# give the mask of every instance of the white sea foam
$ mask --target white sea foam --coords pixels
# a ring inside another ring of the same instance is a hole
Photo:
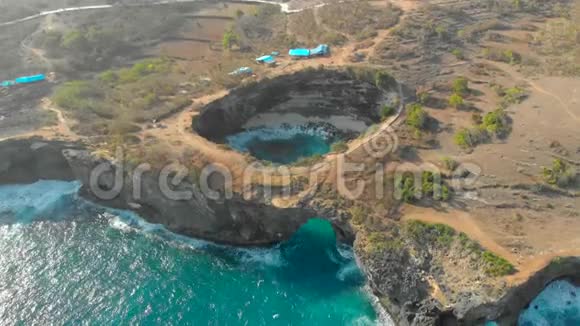
[[[80,183],[76,182],[50,181],[39,181],[35,183],[27,185],[20,185],[0,186],[0,213],[13,214],[15,219],[13,223],[28,223],[38,218],[52,218],[60,215],[59,212],[68,206],[76,198]]]
[[[273,248],[263,249],[237,249],[240,255],[241,262],[246,263],[260,264],[269,267],[280,267],[284,266],[286,262],[283,259],[281,251],[277,246]]]
[[[350,277],[358,277],[360,274],[359,269],[355,262],[353,261],[343,266],[338,270],[336,274],[336,278],[341,281],[345,281],[346,280]]]
[[[392,318],[380,303],[379,298],[373,294],[372,290],[369,285],[365,285],[364,289],[370,300],[373,307],[377,313],[378,318],[377,319],[377,325],[384,326],[396,326]]]
[[[252,141],[257,140],[264,142],[274,140],[288,140],[300,134],[304,134],[314,136],[319,136],[325,139],[329,139],[332,137],[332,133],[323,127],[309,127],[302,125],[285,125],[287,126],[275,127],[276,128],[267,127],[251,129],[226,137],[227,144],[239,151],[248,151],[248,146]]]

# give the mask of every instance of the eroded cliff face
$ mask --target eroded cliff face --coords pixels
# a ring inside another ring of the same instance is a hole
[[[568,277],[580,279],[580,257],[560,258],[536,273],[528,280],[520,284],[509,284],[500,277],[490,275],[490,266],[481,259],[481,249],[460,234],[452,233],[445,229],[435,230],[408,229],[395,222],[376,232],[367,230],[359,225],[355,226],[358,231],[354,245],[359,264],[367,276],[372,289],[379,298],[381,304],[399,325],[481,325],[491,319],[502,325],[515,325],[521,310],[551,282],[559,278]],[[150,222],[162,224],[176,233],[233,245],[265,245],[287,240],[302,225],[311,218],[317,216],[330,219],[340,240],[348,241],[353,239],[355,232],[351,229],[348,216],[334,210],[312,207],[305,203],[283,209],[259,202],[247,201],[236,195],[229,199],[210,199],[197,190],[195,184],[183,182],[172,190],[190,190],[193,196],[186,200],[168,199],[160,190],[158,180],[159,173],[144,173],[140,183],[141,189],[140,196],[134,196],[135,181],[130,170],[120,174],[123,185],[117,195],[111,198],[98,197],[90,187],[91,172],[98,166],[107,166],[96,182],[103,191],[115,188],[115,173],[119,168],[106,160],[96,158],[80,145],[34,139],[0,142],[0,184],[16,184],[31,183],[41,179],[80,180],[83,184],[81,195],[100,204],[117,208],[134,210]],[[219,192],[220,185],[218,181],[211,186]]]
[[[219,181],[210,181],[207,185],[219,194],[218,198],[211,199],[201,192],[199,186],[187,180],[183,180],[178,186],[168,185],[172,191],[186,192],[191,195],[181,199],[169,198],[161,189],[159,178],[160,172],[153,170],[142,173],[138,179],[134,171],[126,166],[122,168],[104,159],[97,158],[80,145],[37,140],[26,140],[8,141],[0,143],[0,184],[18,184],[31,183],[42,179],[65,180],[79,180],[83,185],[80,192],[83,197],[102,205],[116,208],[133,210],[150,222],[162,224],[176,233],[226,244],[247,246],[272,244],[289,239],[299,227],[310,219],[319,215],[316,210],[301,204],[288,208],[280,208],[256,201],[249,201],[234,193],[230,198],[224,198],[225,191]],[[345,217],[328,216],[341,240],[353,238]],[[102,169],[92,181],[91,174],[98,170]]]
[[[311,117],[348,116],[363,122],[368,125],[380,121],[379,106],[385,95],[383,91],[370,82],[355,79],[346,72],[331,70],[307,70],[244,86],[231,91],[228,95],[207,105],[197,119],[193,121],[192,128],[202,136],[214,141],[220,141],[226,136],[241,131],[245,123],[254,116],[264,113],[286,114],[293,113],[307,118]]]
[[[536,273],[525,282],[518,284],[507,282],[504,277],[496,274],[500,272],[498,267],[481,258],[484,251],[463,235],[448,232],[405,230],[406,226],[394,224],[385,227],[380,233],[374,232],[359,231],[355,244],[355,250],[361,266],[367,275],[371,288],[380,299],[380,303],[399,325],[425,326],[430,325],[483,325],[488,321],[495,321],[500,325],[516,325],[520,313],[550,282],[563,277],[580,278],[580,257],[566,257],[558,259]]]

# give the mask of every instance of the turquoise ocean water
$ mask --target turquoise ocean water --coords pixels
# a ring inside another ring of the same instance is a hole
[[[336,245],[334,232],[327,222],[315,218],[301,228],[290,241],[270,249],[235,249],[175,235],[156,225],[148,224],[129,212],[113,211],[95,206],[77,198],[78,183],[43,181],[32,185],[0,187],[0,324],[85,324],[103,325],[138,324],[245,325],[376,325],[377,317],[369,297],[363,289],[364,279],[355,263],[350,247]]]
[[[309,128],[302,126],[296,126],[285,128],[261,128],[244,131],[227,137],[226,141],[228,145],[237,150],[243,152],[248,152],[253,156],[259,159],[281,164],[289,164],[297,161],[302,158],[306,158],[316,155],[324,155],[330,151],[331,143],[335,140],[328,133],[321,128]]]
[[[580,325],[580,288],[565,280],[558,280],[549,284],[528,306],[521,314],[518,323],[519,326],[576,326]]]

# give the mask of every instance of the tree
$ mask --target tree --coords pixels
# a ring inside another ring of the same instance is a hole
[[[454,137],[454,140],[456,144],[463,148],[468,148],[473,147],[474,143],[472,139],[471,134],[469,130],[465,128],[463,128],[456,133]]]
[[[468,81],[465,77],[457,77],[453,82],[453,92],[462,96],[468,94],[470,90],[469,88]]]
[[[387,105],[384,105],[381,110],[381,119],[384,120],[389,117],[393,115],[395,113],[395,109],[391,106]]]
[[[375,85],[379,88],[383,89],[387,89],[395,83],[395,79],[388,73],[383,71],[377,71],[375,75]]]
[[[455,93],[451,95],[449,99],[449,105],[455,108],[456,109],[460,109],[464,104],[464,100],[462,96],[456,93]]]
[[[232,49],[230,48],[234,45],[233,44],[238,42],[238,36],[234,32],[232,29],[228,29],[224,34],[223,36],[222,43],[224,49]]]
[[[419,103],[408,104],[406,108],[407,114],[406,124],[412,127],[416,130],[420,130],[424,128],[426,123],[427,118],[427,114]]]

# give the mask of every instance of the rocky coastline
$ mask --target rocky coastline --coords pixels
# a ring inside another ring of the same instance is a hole
[[[445,248],[425,242],[402,241],[373,250],[368,250],[369,234],[353,231],[348,216],[325,211],[302,203],[290,208],[279,208],[256,201],[248,201],[236,195],[229,199],[211,199],[196,191],[193,183],[185,182],[177,187],[181,190],[192,190],[193,198],[181,201],[168,200],[158,191],[157,178],[159,173],[146,173],[141,180],[141,198],[133,198],[134,181],[126,170],[121,175],[123,186],[118,195],[109,199],[98,198],[89,189],[91,171],[99,165],[107,164],[112,168],[98,179],[98,185],[105,189],[115,188],[115,172],[118,167],[113,163],[97,158],[81,144],[74,144],[36,139],[0,141],[0,185],[32,183],[43,179],[66,180],[78,180],[82,183],[81,196],[106,206],[133,210],[150,222],[163,224],[171,231],[188,236],[239,246],[264,246],[287,240],[303,224],[314,216],[324,216],[333,224],[340,241],[350,242],[356,237],[354,245],[359,265],[367,276],[372,292],[379,298],[382,305],[398,325],[479,325],[489,321],[495,321],[500,325],[515,325],[520,311],[552,281],[562,278],[580,279],[580,257],[561,257],[535,273],[526,281],[515,285],[502,282],[489,283],[489,278],[477,274],[477,282],[451,284],[458,273],[477,273],[481,266],[468,262],[469,253],[465,253],[457,240]],[[438,279],[440,286],[450,286],[452,295],[443,300],[432,291],[432,279]],[[446,265],[441,262],[451,256],[458,266]],[[218,193],[222,185],[217,181],[211,185]]]

